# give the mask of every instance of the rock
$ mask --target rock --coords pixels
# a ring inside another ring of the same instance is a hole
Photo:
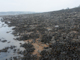
[[[10,49],[12,49],[16,47],[17,46],[10,46]]]
[[[13,57],[14,60],[17,60],[17,57]]]
[[[43,49],[46,50],[47,52],[51,52],[52,48],[47,48],[49,49]]]
[[[38,42],[39,43],[42,41],[39,39]]]
[[[49,45],[47,42],[46,45]]]
[[[55,25],[55,27],[59,27],[59,25]]]
[[[78,36],[78,39],[80,39],[80,36]]]
[[[40,49],[39,51],[38,49],[38,53],[41,53]]]
[[[53,42],[51,39],[50,43],[52,43],[52,44],[56,42],[55,39]]]
[[[48,43],[51,41],[52,37],[51,36],[43,35],[41,41],[41,42]]]
[[[0,50],[0,52],[7,52],[7,51],[9,47],[5,47],[4,49]]]
[[[34,43],[37,41],[34,39],[31,41]]]
[[[74,39],[70,41],[72,42],[76,43],[74,42],[80,42],[80,39]]]
[[[66,55],[68,53],[64,52],[61,52],[61,54]]]
[[[27,25],[24,25],[24,27],[27,27]]]
[[[17,49],[14,49],[14,53],[16,50]]]
[[[48,49],[50,47],[44,47],[44,49]]]
[[[11,41],[7,42],[10,43],[10,42]]]
[[[2,42],[7,42],[7,40],[3,40]]]

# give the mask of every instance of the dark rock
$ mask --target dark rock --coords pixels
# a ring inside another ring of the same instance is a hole
[[[3,40],[2,42],[7,42],[7,40]]]
[[[17,46],[10,46],[10,49],[12,49],[16,47]]]
[[[42,38],[41,42],[48,43],[51,41],[52,37],[51,36],[43,35]]]

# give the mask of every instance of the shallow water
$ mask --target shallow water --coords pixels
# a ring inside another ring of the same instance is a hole
[[[20,47],[20,43],[24,44],[23,43],[25,42],[16,40],[13,39],[17,37],[17,36],[12,35],[13,30],[11,29],[15,27],[8,27],[8,25],[1,21],[2,18],[0,16],[0,41],[1,39],[0,44],[0,50],[6,47],[15,46],[17,47],[15,48],[14,49],[24,50],[24,48]],[[6,58],[9,59],[11,57],[18,56],[22,56],[16,53],[19,51],[17,51],[14,53],[13,49],[12,49],[8,49],[8,52],[0,52],[0,60],[5,60]],[[8,40],[5,42],[1,42],[4,40]],[[10,22],[9,21],[9,23],[10,23]]]

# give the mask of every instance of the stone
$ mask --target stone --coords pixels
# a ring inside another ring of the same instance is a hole
[[[3,40],[2,42],[7,42],[7,40]]]

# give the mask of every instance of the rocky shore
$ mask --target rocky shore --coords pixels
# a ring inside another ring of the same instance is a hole
[[[18,53],[23,55],[23,57],[19,58],[14,57],[16,58],[11,60],[80,60],[80,7],[77,7],[77,8],[62,10],[58,11],[50,12],[35,14],[19,15],[7,16],[3,16],[3,20],[1,20],[7,24],[9,25],[7,26],[14,26],[12,34],[15,36],[19,36],[14,40],[23,41],[26,43],[22,44],[21,43],[21,47],[25,48],[25,50],[23,51],[18,51],[20,52]],[[5,50],[0,50],[0,52],[3,51]],[[7,40],[3,41],[4,42]],[[7,51],[7,48],[6,49]]]

